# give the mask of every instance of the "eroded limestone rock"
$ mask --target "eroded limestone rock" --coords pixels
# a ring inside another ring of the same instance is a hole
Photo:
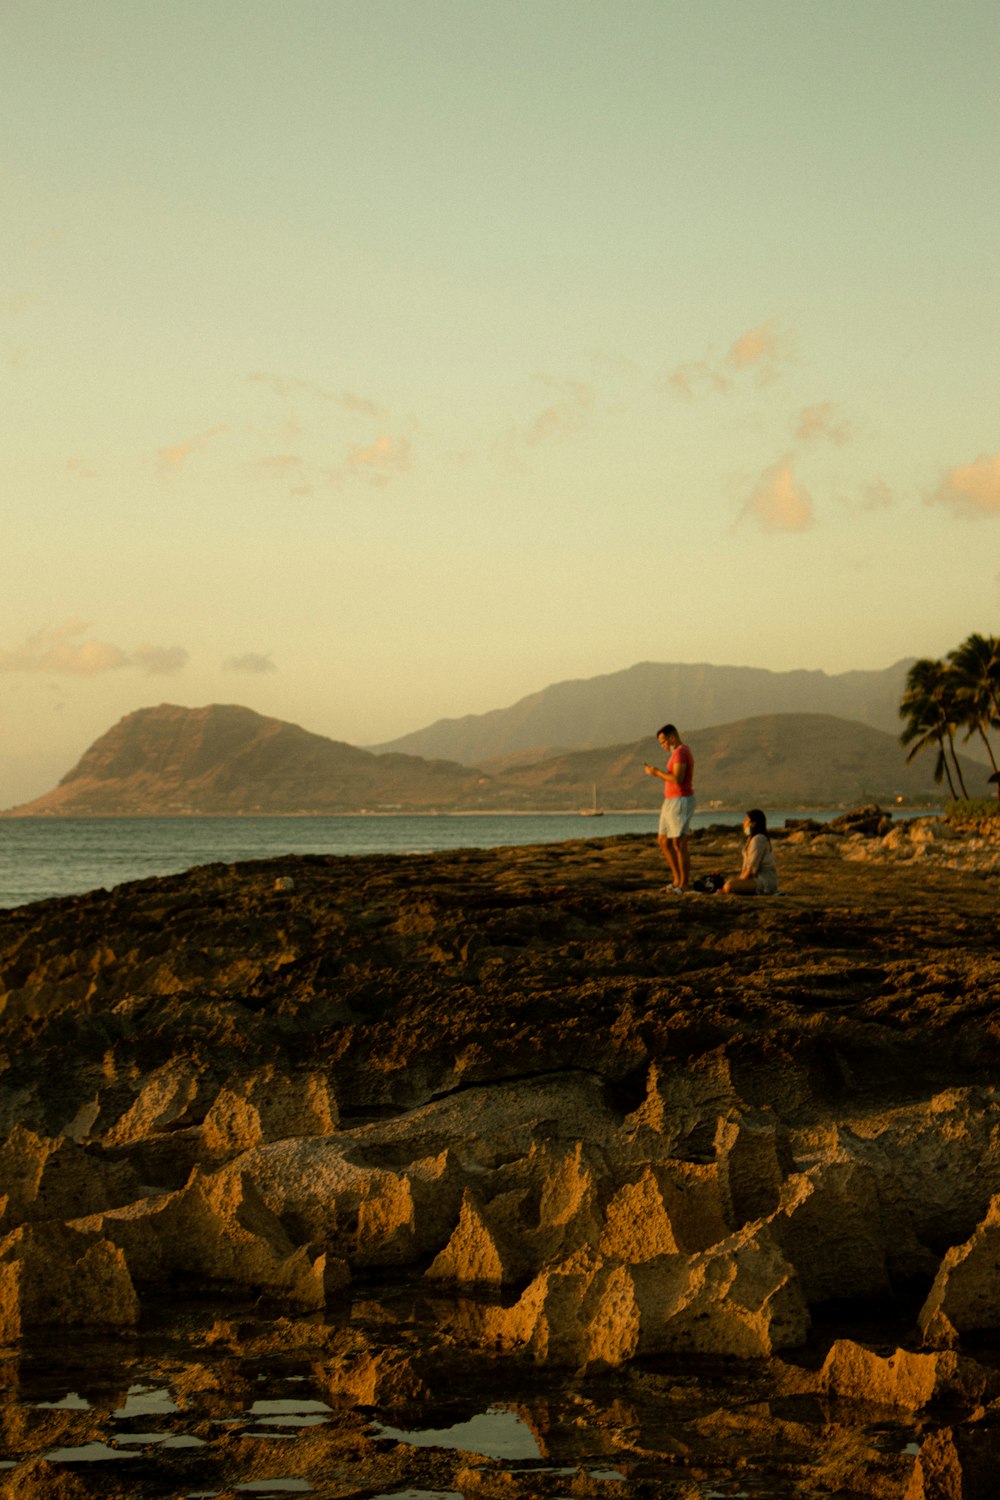
[[[221,1089],[205,1118],[202,1133],[204,1149],[210,1155],[230,1156],[262,1143],[295,1136],[326,1136],[337,1129],[338,1113],[326,1076],[317,1073],[290,1076],[269,1066],[247,1078],[235,1078]]]
[[[118,1247],[133,1279],[140,1286],[156,1286],[181,1277],[194,1289],[208,1285],[254,1292],[305,1308],[323,1307],[327,1294],[347,1282],[345,1268],[328,1262],[325,1253],[311,1254],[307,1246],[293,1247],[277,1219],[269,1212],[249,1178],[239,1174],[204,1176],[196,1172],[184,1190],[147,1199],[77,1223],[78,1230],[100,1233]]]
[[[98,1231],[51,1222],[23,1225],[0,1240],[0,1343],[9,1343],[33,1327],[129,1327],[137,1321],[140,1305],[122,1251]]]
[[[918,1320],[921,1331],[929,1342],[951,1342],[952,1335],[1000,1328],[1000,1195],[994,1195],[990,1200],[986,1215],[968,1240],[949,1249],[944,1256],[930,1293],[921,1310]]]
[[[1000,1386],[1000,1379],[995,1372],[954,1351],[913,1352],[898,1348],[890,1356],[882,1356],[849,1339],[840,1339],[832,1345],[818,1377],[818,1389],[847,1400],[919,1410],[938,1400],[951,1400],[975,1405],[994,1398]]]
[[[158,1133],[201,1122],[213,1088],[202,1068],[185,1060],[167,1065],[156,1071],[142,1086],[130,1106],[103,1135],[108,1145],[128,1144]]]
[[[0,1149],[0,1183],[6,1195],[6,1203],[0,1214],[0,1225],[51,1219],[66,1220],[129,1201],[137,1195],[139,1186],[134,1172],[127,1163],[112,1163],[87,1154],[66,1138],[47,1139],[22,1126],[16,1126]]]

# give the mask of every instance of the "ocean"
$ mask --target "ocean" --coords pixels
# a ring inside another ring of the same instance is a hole
[[[0,909],[55,896],[77,894],[149,877],[177,873],[195,866],[298,854],[360,855],[367,854],[402,854],[473,847],[486,848],[604,837],[625,833],[656,834],[658,807],[646,813],[606,813],[594,819],[575,813],[507,815],[442,814],[297,817],[46,818],[0,819]],[[707,810],[695,814],[695,828],[716,824],[740,825],[743,813]],[[769,813],[770,826],[780,829],[786,817],[805,816],[801,811]],[[823,822],[837,814],[829,811],[807,814]]]

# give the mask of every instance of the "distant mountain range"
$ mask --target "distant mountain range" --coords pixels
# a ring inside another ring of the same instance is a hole
[[[530,760],[514,755],[509,762],[480,768],[392,752],[377,755],[235,705],[215,705],[192,709],[166,704],[131,713],[95,742],[55,789],[6,816],[122,816],[327,814],[348,812],[573,810],[589,807],[595,786],[602,808],[657,810],[662,787],[643,773],[643,762],[663,760],[651,732],[637,740]],[[696,788],[701,806],[817,807],[941,799],[932,781],[933,755],[924,755],[907,767],[896,737],[868,725],[819,714],[769,714],[703,729],[689,736],[696,759]],[[963,762],[970,794],[984,794],[988,766]]]
[[[804,670],[777,672],[753,668],[699,664],[641,663],[611,674],[554,684],[509,706],[478,715],[439,720],[425,728],[370,748],[377,752],[396,751],[477,766],[529,750],[538,758],[567,750],[591,749],[650,736],[666,721],[674,722],[686,737],[703,728],[764,715],[797,713],[826,714],[863,723],[897,737],[900,727],[898,708],[911,658],[879,671],[852,671],[834,675]]]
[[[21,815],[52,814],[79,815],[287,814],[353,811],[368,806],[414,810],[466,801],[473,805],[483,776],[471,768],[398,754],[377,755],[235,705],[213,705],[194,709],[165,704],[131,713],[98,739],[54,790],[13,811]]]

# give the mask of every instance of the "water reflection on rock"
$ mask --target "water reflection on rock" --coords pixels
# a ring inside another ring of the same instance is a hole
[[[487,1366],[439,1343],[440,1302],[406,1283],[356,1302],[340,1323],[247,1315],[205,1322],[198,1306],[185,1307],[128,1339],[27,1342],[2,1366],[6,1385],[0,1457],[0,1494],[7,1496],[209,1496],[242,1493],[478,1500],[577,1500],[723,1496],[858,1495],[880,1500],[986,1500],[1000,1426],[997,1397],[961,1409],[953,1381],[940,1403],[928,1384],[922,1403],[906,1408],[874,1405],[830,1384],[829,1371],[843,1363],[834,1339],[787,1360],[725,1362],[696,1358],[634,1362],[626,1370],[575,1376],[501,1357]],[[355,1401],[342,1372],[363,1367],[369,1403]],[[403,1398],[381,1395],[374,1372],[385,1371]],[[990,1373],[995,1361],[981,1349],[977,1368]],[[941,1476],[952,1472],[960,1478],[943,1489]]]

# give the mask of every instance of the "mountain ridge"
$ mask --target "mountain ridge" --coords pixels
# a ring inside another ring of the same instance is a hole
[[[654,733],[661,723],[672,720],[686,735],[705,727],[769,713],[828,713],[895,734],[899,729],[898,706],[912,657],[880,670],[857,670],[836,674],[804,669],[780,672],[756,668],[695,664],[642,662],[616,672],[554,683],[503,708],[480,714],[438,720],[424,728],[366,748],[377,754],[389,751],[436,756],[476,766],[517,753],[558,745],[574,750],[597,748]]]
[[[643,774],[643,762],[662,758],[651,732],[640,739],[533,760],[521,755],[489,770],[393,752],[378,755],[236,705],[210,705],[194,709],[163,703],[126,716],[95,741],[53,790],[0,816],[136,816],[317,815],[362,812],[473,812],[560,811],[589,808],[595,783],[605,809],[655,811],[660,787]],[[867,725],[826,715],[777,714],[708,727],[691,736],[700,806],[837,807],[871,801],[942,799],[932,780],[933,756],[920,756],[908,767],[897,738]],[[989,768],[962,757],[970,793],[977,794]]]

